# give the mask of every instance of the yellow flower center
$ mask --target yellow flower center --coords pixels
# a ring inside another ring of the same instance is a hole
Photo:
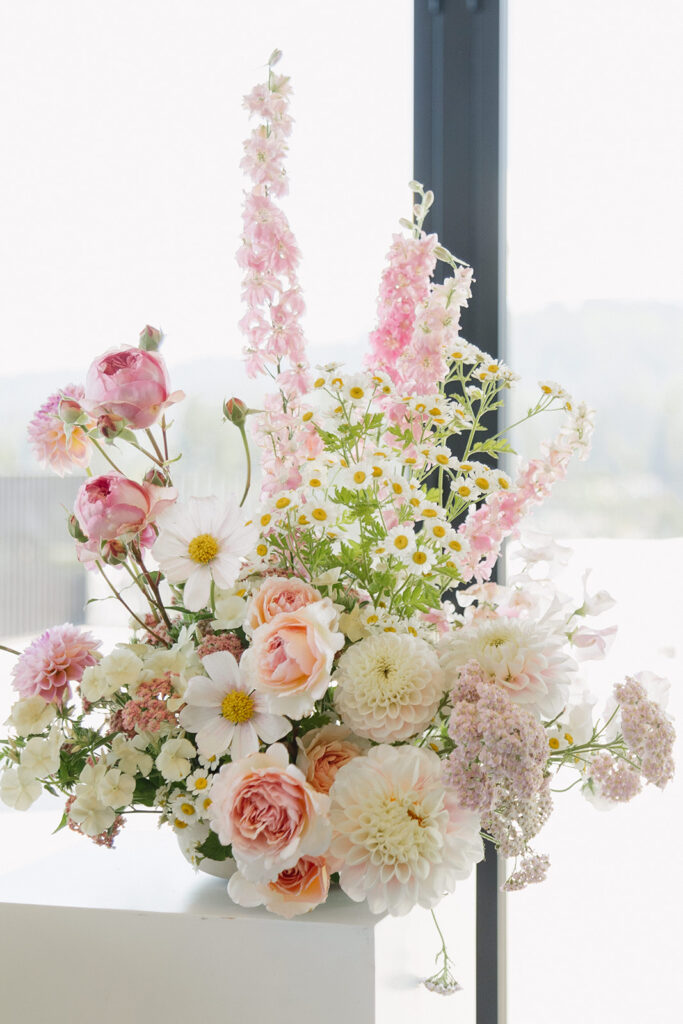
[[[403,535],[399,535],[394,538],[393,543],[397,549],[402,550],[407,547],[409,542],[407,537]]]
[[[261,557],[265,557],[268,552],[268,548],[266,544],[262,543],[257,546],[256,550],[257,554]]]
[[[204,777],[200,777],[195,780],[194,788],[198,790],[203,790],[207,788],[208,784],[208,780]]]
[[[174,826],[178,829],[182,829],[187,828],[187,823],[177,818],[174,821]]]
[[[413,553],[412,558],[413,562],[421,565],[426,563],[427,559],[427,555],[422,551],[417,551]]]
[[[433,535],[439,538],[443,538],[446,533],[446,528],[439,524],[435,524],[432,530]]]
[[[249,694],[236,690],[228,693],[223,699],[221,706],[221,713],[224,718],[235,724],[240,724],[248,721],[254,716],[254,700]]]
[[[219,546],[217,541],[211,534],[200,534],[192,539],[188,546],[188,552],[191,559],[198,564],[207,564],[215,558],[219,551]]]
[[[366,472],[358,470],[354,473],[353,478],[354,482],[359,485],[365,482],[366,478]]]
[[[574,740],[572,735],[568,732],[567,731],[564,735],[564,739],[566,740],[568,744],[572,745],[574,744]]]
[[[281,510],[287,508],[291,503],[289,498],[283,496],[278,499],[275,504],[276,508]]]
[[[303,422],[307,422],[311,420],[313,416],[313,412],[312,411],[308,411],[303,414],[302,419]]]
[[[485,478],[480,476],[475,479],[475,483],[479,489],[483,490],[487,490],[489,487],[489,481]]]
[[[195,809],[193,805],[187,802],[181,803],[181,809],[183,813],[189,816],[195,814]]]
[[[362,388],[357,386],[350,387],[349,393],[351,398],[356,400],[360,399],[364,397],[364,392]]]
[[[328,517],[326,510],[322,508],[314,508],[311,513],[312,517],[317,521],[322,522],[326,521]]]
[[[548,742],[551,749],[556,750],[559,748],[560,744],[558,737],[551,737]]]
[[[323,387],[325,383],[325,379],[322,377],[318,377],[314,383],[314,387],[317,388]]]

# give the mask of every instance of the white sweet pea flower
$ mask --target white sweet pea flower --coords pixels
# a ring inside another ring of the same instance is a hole
[[[23,767],[5,769],[0,780],[0,799],[8,806],[16,810],[23,811],[29,809],[42,793],[42,787],[30,771]]]
[[[46,702],[41,696],[33,696],[17,701],[12,707],[10,716],[5,723],[13,727],[18,736],[25,737],[42,733],[53,721],[57,713],[54,704]]]

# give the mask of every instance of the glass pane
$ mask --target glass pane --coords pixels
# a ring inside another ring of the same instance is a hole
[[[265,384],[246,380],[242,365],[240,275],[235,259],[241,232],[242,142],[251,128],[241,97],[265,75],[265,63],[275,44],[285,52],[280,69],[293,77],[295,125],[288,166],[292,192],[284,204],[303,255],[301,278],[308,309],[305,325],[315,362],[357,354],[374,322],[378,280],[392,233],[410,200],[407,184],[412,175],[412,2],[386,0],[370,5],[354,0],[331,9],[308,0],[238,5],[211,0],[199,8],[153,0],[143,5],[125,0],[113,10],[75,0],[58,5],[41,0],[29,8],[6,4],[0,14],[0,91],[13,99],[0,109],[0,126],[6,157],[0,167],[0,286],[0,334],[4,339],[0,383],[3,430],[0,489],[4,531],[1,570],[5,581],[0,632],[11,636],[82,615],[84,584],[63,528],[63,507],[70,507],[79,481],[41,475],[26,438],[26,423],[48,394],[69,383],[82,381],[90,361],[111,346],[134,343],[146,322],[165,330],[164,352],[174,383],[189,396],[176,410],[175,445],[185,452],[175,480],[195,494],[236,487],[243,471],[238,445],[220,421],[221,402],[239,393],[257,407]],[[112,602],[90,608],[91,621],[112,621]]]
[[[678,196],[683,164],[678,112],[682,87],[683,8],[674,0],[647,5],[635,0],[509,0],[509,361],[532,388],[539,377],[554,379],[598,410],[594,447],[590,461],[573,465],[567,479],[537,514],[533,526],[566,541],[576,553],[572,576],[576,581],[583,566],[593,566],[592,587],[608,589],[620,603],[597,624],[619,623],[619,634],[605,669],[598,663],[581,664],[582,678],[602,698],[624,674],[649,669],[676,682],[681,676],[679,583],[683,569],[683,465],[680,458],[683,315],[679,270],[683,209]],[[631,805],[600,815],[576,791],[556,796],[556,812],[536,844],[550,854],[552,865],[547,883],[508,898],[510,1024],[542,1019],[640,1022],[652,1013],[653,999],[662,1017],[683,995],[675,953],[681,904],[674,867],[682,835],[679,811],[683,787],[679,779],[662,793],[651,787]],[[519,441],[525,452],[554,429],[544,422]],[[668,708],[680,720],[683,702],[675,684]],[[518,409],[529,405],[521,389]]]

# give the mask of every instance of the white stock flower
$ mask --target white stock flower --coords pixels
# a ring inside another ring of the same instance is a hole
[[[54,725],[47,738],[36,737],[30,738],[21,753],[21,767],[32,774],[36,778],[43,778],[52,774],[57,771],[60,765],[60,751],[63,741],[60,730]]]
[[[167,782],[177,782],[187,777],[191,769],[190,759],[195,756],[196,750],[192,743],[186,738],[167,739],[155,761],[156,766]]]
[[[229,630],[241,627],[245,619],[247,607],[247,603],[244,598],[232,592],[217,589],[215,596],[215,612],[216,616],[212,624],[214,629],[223,630]]]
[[[0,799],[8,806],[16,810],[25,811],[38,799],[42,792],[42,786],[26,768],[20,767],[12,767],[4,770],[0,782]]]
[[[242,558],[250,553],[258,538],[258,530],[253,523],[245,524],[243,511],[234,497],[227,501],[220,501],[217,497],[189,498],[185,504],[177,503],[163,512],[158,519],[160,533],[152,552],[170,584],[185,583],[183,601],[188,610],[196,612],[208,605],[212,582],[224,590],[231,589],[240,571]]]
[[[478,815],[459,806],[443,783],[441,761],[434,752],[409,745],[396,747],[381,745],[371,749],[366,756],[353,759],[339,770],[331,791],[330,820],[334,831],[329,853],[339,870],[341,888],[355,901],[366,900],[372,913],[406,914],[417,904],[426,908],[434,907],[446,893],[454,890],[456,881],[467,877],[475,863],[483,858]]]
[[[124,773],[117,768],[108,769],[99,787],[99,795],[102,802],[113,808],[121,808],[131,804],[135,787],[135,779],[131,776]]]
[[[87,700],[92,701],[111,698],[117,691],[123,688],[132,688],[136,682],[143,667],[141,659],[127,647],[121,646],[116,648],[108,655],[104,657],[98,665],[86,670],[81,685],[81,693]]]
[[[107,756],[108,763],[112,765],[117,764],[123,772],[129,775],[134,775],[138,773],[146,777],[151,772],[153,765],[153,758],[143,750],[146,744],[146,737],[138,736],[131,739],[119,735],[114,738],[110,752]]]
[[[89,785],[77,785],[75,791],[76,797],[69,811],[69,816],[80,828],[83,833],[91,837],[98,835],[106,830],[114,823],[116,816],[112,808],[98,799],[97,795]]]
[[[393,742],[414,736],[429,724],[437,710],[445,689],[443,673],[435,650],[425,640],[406,634],[385,633],[368,637],[349,647],[339,660],[334,677],[336,682],[335,705],[344,722],[359,736],[379,742]]]
[[[13,704],[10,715],[6,723],[14,728],[18,736],[25,737],[42,733],[53,721],[57,713],[54,704],[46,702],[42,697],[36,695],[18,701]]]

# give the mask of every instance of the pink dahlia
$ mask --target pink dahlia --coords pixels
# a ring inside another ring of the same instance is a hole
[[[46,702],[61,705],[71,694],[70,683],[80,681],[86,668],[95,664],[98,659],[95,654],[101,643],[89,633],[71,624],[67,623],[47,630],[23,651],[12,672],[12,684],[23,698],[39,696]]]
[[[68,405],[72,411],[78,414],[84,392],[81,386],[70,385],[50,395],[34,415],[28,426],[29,439],[39,464],[51,469],[60,476],[73,472],[76,467],[84,468],[88,466],[92,451],[92,444],[82,426],[74,422],[67,423],[60,415],[60,406]]]

